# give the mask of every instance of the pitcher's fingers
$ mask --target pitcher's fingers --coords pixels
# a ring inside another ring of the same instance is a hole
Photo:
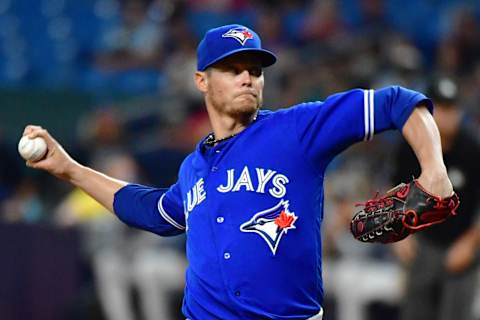
[[[25,162],[27,167],[28,167],[36,169],[37,168],[37,164],[36,163],[29,160]]]
[[[33,168],[34,163],[31,161],[27,160],[25,163],[27,167]]]
[[[49,135],[47,131],[47,130],[38,128],[40,129],[35,129],[31,132],[28,134],[29,138],[34,139],[32,138],[41,137],[47,139]]]
[[[38,169],[45,169],[46,167],[45,168],[46,164],[48,167],[49,158],[48,160],[47,155],[45,155],[45,157],[36,161],[27,160],[26,162],[26,166],[31,168]]]
[[[23,135],[26,136],[24,135],[29,135],[31,133],[36,130],[42,129],[42,127],[37,125],[27,125],[24,130]]]
[[[28,133],[29,138],[33,139],[37,137],[40,137],[46,140],[47,146],[50,149],[52,147],[56,144],[56,140],[50,135],[46,129],[34,129],[29,135]]]
[[[47,145],[47,149],[49,150],[53,150],[56,144],[58,144],[54,138],[50,135],[46,129],[44,129],[40,126],[39,126],[30,125],[25,128],[25,132],[27,132],[25,135],[32,139],[37,138],[35,137],[40,137],[44,139]]]

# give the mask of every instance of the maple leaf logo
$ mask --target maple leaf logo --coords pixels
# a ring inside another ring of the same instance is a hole
[[[279,228],[287,230],[290,229],[295,219],[294,215],[288,214],[283,210],[280,214],[274,221],[275,224],[278,225]]]
[[[242,31],[242,33],[246,39],[253,39],[253,35],[250,31],[246,30]]]

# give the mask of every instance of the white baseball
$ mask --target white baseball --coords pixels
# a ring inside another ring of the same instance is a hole
[[[23,136],[20,140],[18,146],[18,150],[20,154],[25,160],[36,161],[42,159],[45,155],[47,151],[47,145],[44,139],[40,137],[37,137],[31,140],[28,136]]]

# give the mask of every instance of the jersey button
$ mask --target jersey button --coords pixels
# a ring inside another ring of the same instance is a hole
[[[224,222],[224,217],[220,217],[222,216],[218,217],[217,217],[216,221],[218,221],[216,222],[220,224]]]
[[[221,150],[217,150],[215,151],[217,154],[221,152]]]
[[[241,291],[235,291],[234,295],[235,293],[235,296],[239,297],[237,296],[240,296],[241,293],[239,292]]]
[[[228,260],[228,258],[229,260],[231,256],[230,253],[226,252],[225,254],[224,252],[224,259]]]
[[[215,172],[219,169],[215,166],[213,166],[211,169],[212,172]]]

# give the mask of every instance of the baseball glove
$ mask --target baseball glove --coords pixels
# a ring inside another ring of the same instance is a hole
[[[355,238],[363,242],[376,242],[387,243],[399,241],[411,234],[429,227],[436,224],[441,223],[451,216],[456,215],[456,210],[459,205],[459,199],[456,193],[449,197],[444,199],[433,195],[424,190],[417,180],[414,180],[407,184],[403,183],[395,187],[389,191],[383,196],[372,199],[363,204],[363,209],[355,214],[351,222],[351,232]]]

